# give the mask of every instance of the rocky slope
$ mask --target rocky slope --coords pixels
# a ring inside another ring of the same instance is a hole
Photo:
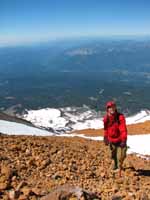
[[[109,155],[109,148],[102,143],[104,142],[81,139],[82,138],[48,137],[22,136],[12,136],[0,135],[0,199],[5,199],[32,200],[44,198],[48,200],[69,199],[67,200],[88,199],[90,200],[99,199],[105,200],[120,199],[128,200],[133,199],[146,200],[150,199],[150,160],[146,160],[135,156],[136,155],[128,155],[124,165],[124,169],[122,172],[122,177],[119,177],[118,172],[111,170],[112,164]],[[90,191],[87,196],[85,195],[77,197],[75,191],[81,191],[86,195],[85,191]],[[61,198],[58,194],[59,189],[53,190],[56,188],[68,188],[76,186],[72,189],[61,190]],[[65,196],[65,191],[74,191],[67,196]],[[55,195],[44,197],[49,193]],[[92,191],[95,196],[90,195]]]

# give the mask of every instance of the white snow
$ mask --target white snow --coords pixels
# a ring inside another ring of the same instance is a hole
[[[94,118],[96,119],[88,120],[87,120],[83,123],[78,122],[74,125],[72,126],[74,130],[79,130],[91,128],[91,129],[95,128],[93,129],[98,129],[103,128],[103,120],[102,118],[98,119]],[[144,122],[150,120],[150,111],[148,110],[144,110],[140,112],[133,116],[129,117],[126,118],[126,123],[127,125],[131,124],[135,124]]]
[[[22,117],[26,120],[29,121],[35,125],[35,126],[47,128],[51,128],[55,131],[57,132],[63,130],[66,132],[72,130],[79,130],[89,128],[95,128],[97,129],[102,127],[102,120],[100,120],[100,115],[99,117],[95,116],[98,115],[94,110],[90,110],[87,106],[82,106],[84,107],[70,107],[62,108],[58,109],[48,108],[37,110],[30,110]]]
[[[100,114],[93,110],[90,110],[90,108],[84,106],[83,108],[75,107],[70,107],[62,108],[58,109],[48,108],[37,110],[33,110],[27,111],[27,114],[23,116],[24,119],[33,123],[35,126],[47,128],[51,128],[55,131],[59,131],[63,129],[65,131],[75,130],[90,129],[96,129],[103,128],[103,122],[102,118]],[[140,112],[133,116],[129,117],[126,118],[126,123],[129,124],[134,124],[147,121],[148,120],[150,120],[150,111],[148,110],[144,110]]]
[[[26,125],[19,123],[13,122],[2,120],[0,120],[0,133],[11,135],[28,135],[45,136],[51,136],[54,134],[52,133],[51,133],[45,130],[43,130],[36,128]]]
[[[134,124],[144,122],[150,120],[150,111],[148,110],[142,110],[142,111],[133,116],[126,118],[127,125],[128,124]]]
[[[35,126],[39,127],[43,127],[57,129],[64,127],[67,123],[68,122],[65,118],[61,117],[61,113],[60,110],[51,108],[45,108],[47,109],[34,110],[30,110],[27,115],[24,115],[24,119],[26,119],[28,121],[32,122]]]
[[[103,121],[99,119],[94,119],[92,120],[87,120],[84,122],[77,122],[76,124],[72,125],[73,130],[79,130],[88,129],[95,128],[93,129],[98,129],[103,127]]]
[[[128,153],[136,153],[142,155],[150,155],[150,134],[146,134],[144,135],[134,135],[130,136],[130,134],[128,137],[127,144],[130,148],[128,149]]]

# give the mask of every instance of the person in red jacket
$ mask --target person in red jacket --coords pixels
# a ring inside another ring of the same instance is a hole
[[[114,161],[114,166],[113,168],[114,170],[119,168],[120,169],[122,168],[123,162],[126,156],[127,144],[127,131],[125,119],[124,115],[118,112],[117,109],[116,105],[114,101],[111,101],[106,104],[106,108],[107,112],[103,119],[104,125],[104,142],[105,144],[110,146],[111,153],[111,157]]]

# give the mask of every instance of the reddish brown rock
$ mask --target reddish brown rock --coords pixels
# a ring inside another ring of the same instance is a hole
[[[117,196],[124,199],[134,199],[146,198],[150,193],[150,178],[149,174],[150,170],[150,160],[146,160],[141,158],[136,157],[136,155],[128,155],[124,164],[124,168],[121,179],[116,171],[115,173],[111,168],[112,163],[109,156],[109,149],[102,142],[98,141],[87,140],[80,138],[50,137],[15,136],[7,136],[3,135],[0,139],[1,148],[0,151],[0,189],[1,187],[0,195],[0,199],[7,199],[14,195],[16,199],[22,199],[35,200],[45,196],[61,186],[66,184],[81,188],[86,191],[87,190],[98,195],[99,198],[106,199],[111,199]],[[76,198],[72,192],[70,198]],[[68,195],[64,191],[62,195]]]
[[[2,190],[6,190],[10,185],[11,184],[7,181],[2,181],[4,182],[0,182],[0,192]]]

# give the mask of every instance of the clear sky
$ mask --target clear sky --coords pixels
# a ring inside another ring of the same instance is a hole
[[[101,36],[124,35],[150,35],[150,0],[0,0],[0,44],[6,44],[26,42],[35,41],[40,41],[61,38],[87,36]]]

